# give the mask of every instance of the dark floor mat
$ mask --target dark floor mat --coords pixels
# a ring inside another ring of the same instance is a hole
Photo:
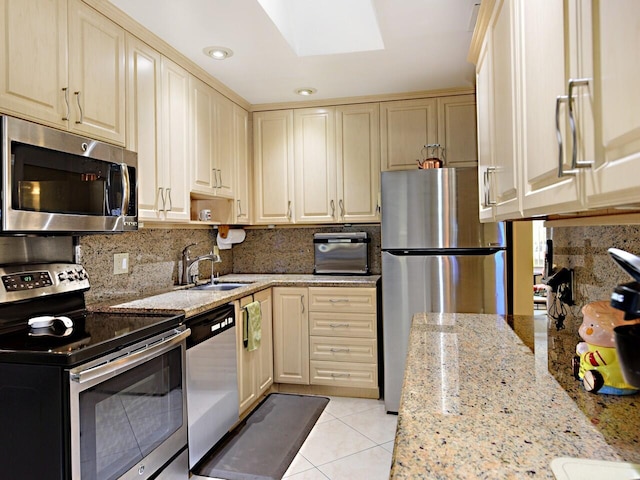
[[[234,480],[254,480],[281,479],[314,425],[329,401],[329,398],[288,394],[270,394],[260,406],[225,438],[217,448],[212,452],[192,472],[202,476]]]

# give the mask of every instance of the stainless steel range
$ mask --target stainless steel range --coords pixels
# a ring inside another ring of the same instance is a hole
[[[90,287],[87,273],[81,265],[64,263],[45,263],[0,267],[0,421],[3,430],[0,436],[0,470],[3,478],[40,479],[106,479],[129,478],[144,479],[154,477],[175,459],[184,463],[184,479],[188,476],[185,370],[186,337],[191,333],[183,324],[184,315],[120,314],[92,312],[85,307],[84,292]]]

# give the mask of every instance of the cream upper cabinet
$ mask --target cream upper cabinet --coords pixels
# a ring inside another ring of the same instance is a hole
[[[379,198],[380,188],[380,157],[379,134],[379,103],[361,104],[336,107],[336,145],[337,167],[337,209],[336,214],[339,221],[348,223],[369,222],[379,222],[380,202]]]
[[[127,53],[127,126],[126,147],[130,150],[137,152],[138,168],[138,215],[141,220],[147,219],[152,220],[158,219],[158,209],[159,191],[162,172],[161,161],[161,111],[160,107],[161,95],[161,55],[155,50],[131,35],[126,36]]]
[[[385,102],[381,103],[380,110],[381,140],[381,159],[383,171],[396,170],[404,170],[417,168],[417,162],[425,145],[437,143],[438,132],[437,127],[437,101],[434,97],[426,99]]]
[[[587,205],[592,209],[640,202],[640,84],[640,22],[640,2],[632,0],[610,0],[612,1],[581,2],[580,6],[588,12],[578,12],[582,18],[593,24],[590,33],[593,55],[590,61],[583,62],[582,78],[592,79],[587,87],[577,88],[576,95],[585,95],[595,111],[593,146],[594,154],[593,165],[585,176]]]
[[[123,145],[125,141],[125,33],[123,29],[79,0],[69,0],[68,22],[69,34],[69,81],[68,100],[70,104],[69,113],[69,127],[71,131]]]
[[[215,108],[214,132],[215,132],[214,140],[215,144],[213,166],[217,176],[214,183],[216,190],[216,195],[226,198],[233,199],[236,180],[236,161],[234,143],[234,115],[233,110],[234,106],[233,102],[217,92],[214,92]]]
[[[479,127],[479,171],[480,217],[482,221],[491,221],[509,218],[517,218],[520,214],[519,184],[517,158],[517,144],[515,120],[515,58],[512,43],[514,22],[512,4],[508,1],[497,1],[489,25],[480,60],[477,64],[478,100],[478,118],[481,123]]]
[[[520,86],[523,93],[520,120],[523,137],[523,214],[527,216],[582,210],[583,206],[579,190],[579,177],[574,174],[561,175],[560,168],[565,172],[571,170],[569,151],[573,148],[571,138],[567,136],[567,100],[563,96],[566,89],[564,37],[568,25],[562,2],[541,3],[519,0],[516,5],[522,18],[520,35],[522,67],[520,78]],[[546,65],[543,70],[539,65]]]
[[[301,223],[323,223],[335,221],[338,214],[338,201],[336,193],[335,126],[335,108],[321,108],[297,109],[293,110],[294,127],[294,170],[295,192],[295,221]]]
[[[227,198],[233,198],[235,175],[233,103],[221,95],[208,85],[191,75],[189,80],[190,88],[191,141],[193,148],[191,184],[191,192],[208,196],[219,196]]]
[[[438,139],[437,143],[445,149],[445,166],[450,167],[476,166],[478,161],[477,144],[476,105],[475,94],[437,98],[438,118]]]
[[[251,222],[250,209],[250,195],[251,183],[249,159],[249,115],[247,111],[236,105],[233,106],[233,122],[234,154],[236,161],[236,173],[235,200],[235,223],[244,224],[248,224]]]
[[[255,112],[253,116],[254,156],[254,224],[272,224],[291,223],[293,219],[294,174],[293,157],[294,148],[293,139],[293,111],[289,110],[277,111]]]
[[[4,112],[31,120],[70,130],[79,134],[121,145],[125,145],[125,32],[113,22],[78,0],[1,0],[0,5],[0,24],[4,28],[0,44],[3,59],[0,68],[0,108]]]
[[[3,32],[0,36],[0,108],[3,112],[63,128],[67,127],[67,107],[65,103],[65,90],[68,86],[67,43],[67,0],[0,0],[0,23]],[[36,31],[37,35],[27,34]]]
[[[162,56],[161,67],[162,78],[161,85],[162,91],[161,112],[161,130],[162,148],[160,154],[158,166],[158,188],[156,200],[158,218],[163,220],[180,221],[189,221],[190,209],[188,185],[190,148],[189,135],[189,75],[187,71],[166,58]]]
[[[309,384],[309,336],[308,313],[308,289],[301,287],[278,287],[273,289],[273,337],[274,359],[274,381],[278,383]]]

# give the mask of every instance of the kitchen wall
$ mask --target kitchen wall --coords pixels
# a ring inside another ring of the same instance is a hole
[[[77,260],[84,265],[90,276],[91,288],[86,295],[86,302],[91,305],[165,292],[178,283],[178,265],[182,250],[188,244],[198,242],[197,246],[191,248],[192,257],[208,253],[214,247],[217,231],[212,229],[143,229],[136,232],[107,235],[91,235],[79,237],[80,256]],[[362,226],[338,227],[254,229],[248,229],[245,241],[228,250],[220,250],[222,262],[214,266],[221,275],[232,273],[313,273],[314,261],[312,235],[317,232],[341,232],[366,231],[370,237],[370,267],[373,274],[380,274],[380,226]],[[129,273],[114,275],[113,270],[114,263],[113,256],[118,253],[129,253]],[[210,276],[210,262],[204,260],[200,265],[200,277],[204,279]]]
[[[337,226],[331,227],[256,229],[248,229],[246,238],[244,242],[233,247],[233,273],[281,273],[312,274],[314,267],[314,256],[313,237],[314,233],[353,232],[367,232],[371,241],[369,245],[369,252],[370,270],[372,274],[381,274],[381,238],[379,225],[371,226],[356,225],[348,227]]]
[[[640,225],[615,225],[613,226],[562,227],[552,227],[547,236],[553,240],[554,254],[554,262],[557,267],[563,267],[574,269],[576,286],[574,295],[576,306],[571,308],[572,313],[581,319],[580,309],[589,302],[600,300],[608,300],[613,289],[617,284],[629,282],[633,279],[623,271],[611,258],[607,252],[608,248],[613,247],[621,249],[640,256]]]

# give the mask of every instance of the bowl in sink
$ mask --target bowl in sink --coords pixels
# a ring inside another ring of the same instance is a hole
[[[246,283],[216,283],[212,284],[207,282],[206,284],[202,284],[191,288],[191,290],[198,290],[221,291],[228,291],[247,286],[250,284]]]

